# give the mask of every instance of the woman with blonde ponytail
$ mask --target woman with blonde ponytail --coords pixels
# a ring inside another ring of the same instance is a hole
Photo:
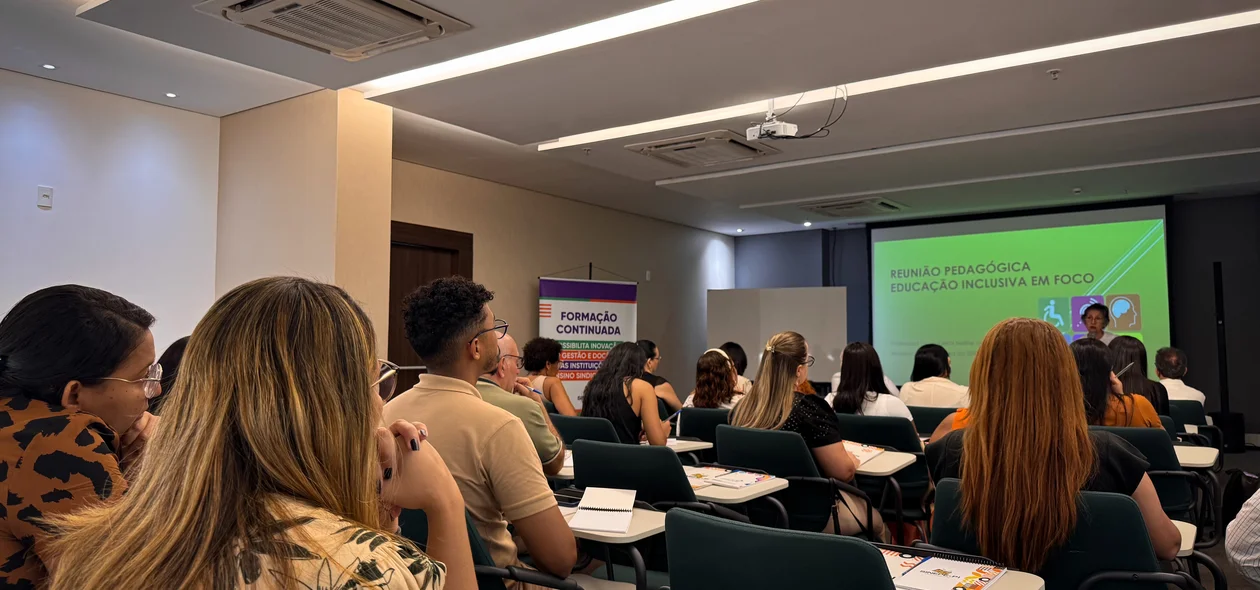
[[[302,279],[277,277],[254,281],[236,288],[215,303],[192,334],[171,396],[126,495],[114,502],[51,519],[51,589],[276,589],[365,587],[416,590],[475,588],[462,499],[453,478],[426,438],[425,425],[400,422],[380,428],[382,399],[392,394],[391,371],[383,371],[375,353],[375,334],[365,312],[340,288]],[[430,558],[396,533],[401,508],[424,509],[429,519]]]
[[[820,471],[824,476],[850,482],[855,476],[858,464],[857,458],[846,450],[839,432],[839,422],[834,412],[821,396],[798,393],[798,386],[808,381],[808,369],[814,362],[805,339],[797,332],[776,333],[767,343],[762,353],[759,369],[751,390],[732,411],[729,421],[734,426],[771,430],[782,430],[799,433],[811,451]],[[866,531],[881,539],[888,537],[878,511],[873,514],[874,522],[863,522],[868,509],[865,500],[841,491],[842,498],[837,501],[838,527],[842,534],[853,535]],[[836,523],[828,523],[828,533],[836,529]]]

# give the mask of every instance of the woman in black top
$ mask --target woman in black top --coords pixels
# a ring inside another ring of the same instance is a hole
[[[808,353],[808,344],[799,333],[782,331],[767,342],[758,373],[751,390],[730,413],[730,425],[751,428],[788,431],[800,434],[809,448],[819,470],[825,476],[848,482],[854,478],[858,465],[857,458],[844,447],[836,414],[819,395],[797,393],[798,386],[808,380],[808,368],[814,360]],[[838,527],[843,534],[850,535],[872,530],[877,538],[886,538],[886,531],[877,511],[873,523],[865,522],[866,503],[859,498],[842,492],[844,497],[836,506],[840,521]],[[835,523],[828,523],[828,533],[836,528]]]
[[[668,411],[676,412],[682,408],[683,403],[668,380],[655,374],[659,367],[662,358],[660,350],[654,342],[649,340],[640,340],[636,344],[644,354],[645,360],[643,370],[642,379],[653,387],[655,395],[661,399]]]
[[[1091,432],[1085,416],[1084,398],[1076,363],[1061,333],[1048,323],[1033,319],[1017,318],[1001,322],[984,337],[970,369],[970,397],[966,428],[948,433],[925,449],[933,480],[949,477],[961,479],[961,509],[983,555],[1024,571],[1037,572],[1052,552],[1066,543],[1077,521],[1077,490],[1114,492],[1132,496],[1140,508],[1156,554],[1160,559],[1173,559],[1180,547],[1180,534],[1165,514],[1147,473],[1148,463],[1132,446],[1109,432]]]
[[[1148,358],[1146,349],[1142,341],[1131,336],[1116,336],[1109,345],[1112,371],[1118,376],[1125,392],[1143,396],[1150,402],[1160,416],[1169,416],[1168,390],[1161,383],[1149,379],[1147,374]],[[1121,375],[1121,371],[1131,364],[1130,368]]]
[[[624,342],[611,349],[595,375],[585,386],[581,416],[605,418],[611,422],[622,443],[638,444],[643,434],[651,445],[666,445],[669,429],[668,421],[663,422],[658,412],[657,398],[650,385],[642,379],[645,360],[642,350],[634,343]]]

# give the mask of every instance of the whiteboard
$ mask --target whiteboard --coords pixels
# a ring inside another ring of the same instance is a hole
[[[807,287],[800,288],[709,290],[707,304],[707,342],[710,347],[716,347],[728,341],[739,343],[748,355],[749,364],[745,376],[755,380],[762,352],[769,338],[781,331],[799,332],[809,343],[816,363],[810,370],[810,381],[827,381],[840,368],[840,355],[847,343],[847,291],[845,287]]]

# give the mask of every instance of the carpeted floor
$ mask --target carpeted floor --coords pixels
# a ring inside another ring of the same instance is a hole
[[[1223,542],[1216,546],[1202,551],[1217,563],[1225,573],[1229,587],[1233,590],[1249,590],[1260,587],[1252,584],[1240,575],[1227,558]],[[1251,450],[1241,454],[1226,454],[1225,459],[1225,469],[1237,468],[1253,473],[1260,473],[1260,450]],[[1210,578],[1204,571],[1205,578],[1203,582],[1205,588],[1213,588]],[[1224,473],[1220,475],[1222,485],[1224,482]]]

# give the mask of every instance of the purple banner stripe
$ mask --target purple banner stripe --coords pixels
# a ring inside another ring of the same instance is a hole
[[[600,300],[637,301],[637,284],[628,284],[562,280],[556,280],[539,278],[539,298],[593,299]]]

